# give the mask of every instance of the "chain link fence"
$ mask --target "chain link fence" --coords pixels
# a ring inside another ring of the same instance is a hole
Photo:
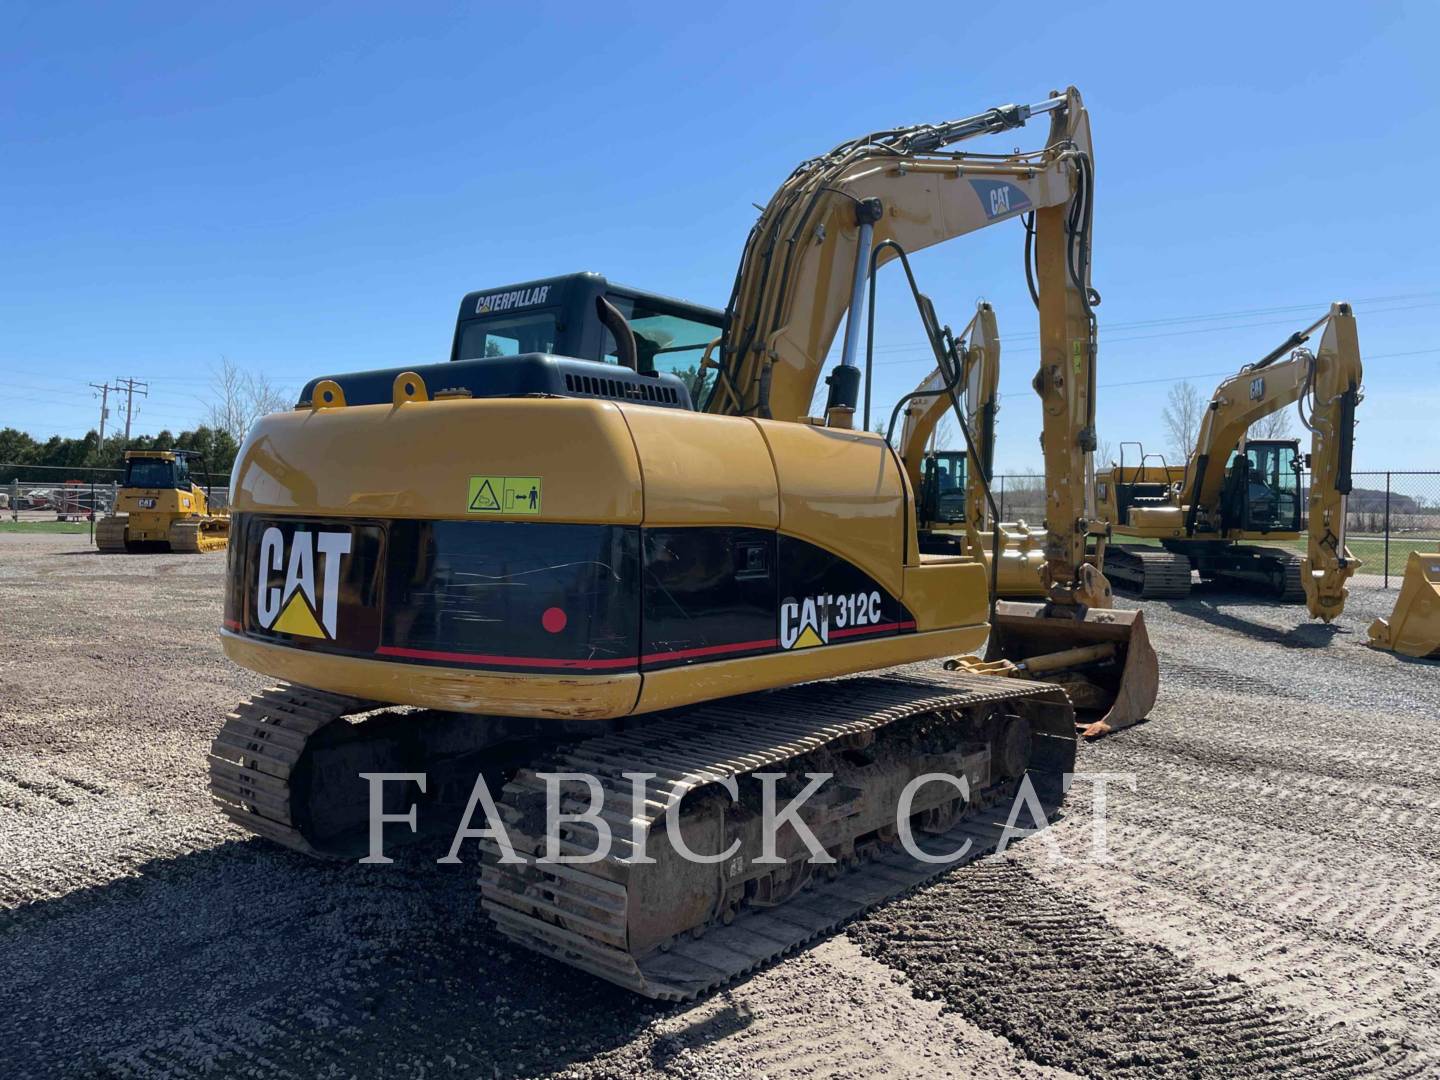
[[[1381,578],[1387,588],[1392,578],[1402,577],[1411,550],[1440,550],[1440,471],[1388,471],[1352,472],[1352,490],[1347,503],[1347,547],[1363,563],[1361,573]],[[1044,479],[1039,474],[997,474],[992,480],[992,489],[1002,521],[1024,521],[1035,526],[1042,523],[1045,516]],[[1301,474],[1302,514],[1308,497],[1309,473]],[[1294,546],[1303,551],[1303,540]]]
[[[1364,564],[1363,573],[1382,577],[1387,588],[1392,577],[1402,576],[1411,550],[1440,549],[1440,471],[1389,471],[1354,472],[1347,508],[1348,545]],[[0,520],[84,522],[112,511],[122,471],[117,468],[75,468],[0,464]],[[1029,474],[996,474],[991,484],[1002,521],[1022,521],[1038,526],[1045,520],[1044,476]],[[211,506],[218,510],[228,507],[228,489],[223,483],[209,487]],[[195,472],[196,483],[205,486],[205,473]],[[1308,491],[1308,474],[1302,474],[1302,494]]]
[[[1403,577],[1409,554],[1416,550],[1440,550],[1440,471],[1374,471],[1352,473],[1352,490],[1347,503],[1347,546],[1363,562],[1362,573],[1381,576],[1387,588],[1391,579]]]
[[[113,512],[123,470],[118,468],[78,468],[0,463],[0,503],[0,522],[87,522]],[[228,507],[228,487],[223,485],[208,488],[211,508],[218,510]],[[192,473],[195,482],[204,488],[207,476],[201,471]]]

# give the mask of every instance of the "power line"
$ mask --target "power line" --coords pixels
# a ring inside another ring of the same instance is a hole
[[[105,425],[108,414],[108,395],[112,388],[108,382],[101,384],[88,384],[101,393],[101,405],[99,429],[99,442],[103,446]]]
[[[1322,303],[1295,304],[1270,308],[1252,309],[1173,316],[1127,322],[1102,322],[1101,327],[1107,336],[1117,330],[1145,329],[1157,326],[1225,319],[1242,319],[1293,312],[1306,312],[1328,307],[1329,301]],[[1349,302],[1353,308],[1365,304],[1378,304],[1440,297],[1440,290],[1415,293],[1363,298]],[[928,349],[927,342],[894,343],[876,348],[876,352]],[[1360,313],[1366,315],[1395,311],[1411,310],[1415,307],[1428,307],[1434,304],[1422,304],[1404,307],[1381,309]],[[1026,340],[1039,338],[1038,333],[1007,335],[1012,339]],[[1262,323],[1238,323],[1233,328],[1255,325],[1274,325],[1271,321]]]
[[[138,381],[132,377],[122,380],[117,377],[117,393],[121,388],[119,384],[123,383],[123,388],[126,394],[126,408],[125,445],[128,446],[130,441],[134,396],[137,392],[144,396],[148,396],[148,384]]]

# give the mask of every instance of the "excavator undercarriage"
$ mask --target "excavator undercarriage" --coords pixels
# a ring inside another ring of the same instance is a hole
[[[648,996],[679,1001],[720,986],[916,884],[994,850],[1009,825],[1026,831],[1057,804],[1075,756],[1074,713],[1064,693],[1054,686],[940,672],[922,674],[845,679],[713,703],[670,717],[659,715],[575,743],[483,742],[488,721],[473,716],[377,714],[352,722],[370,703],[288,686],[263,692],[232,714],[212,747],[212,789],[233,821],[288,847],[312,855],[355,858],[365,850],[370,792],[361,772],[422,773],[450,831],[460,826],[454,781],[482,770],[501,793],[497,801],[505,842],[484,838],[483,906],[507,937]],[[830,778],[801,808],[801,819],[824,854],[818,857],[791,826],[776,831],[766,860],[765,785],[784,803],[822,773]],[[598,862],[547,862],[549,799],[574,815],[597,809],[587,777],[598,783],[599,807],[595,819],[568,822],[558,831],[558,853],[572,859],[601,852]],[[908,784],[928,774],[936,778],[917,787],[902,819],[899,805]],[[914,846],[933,862],[906,852],[897,829],[909,828]],[[1011,804],[1029,783],[1017,822]],[[682,857],[677,846],[704,858]]]

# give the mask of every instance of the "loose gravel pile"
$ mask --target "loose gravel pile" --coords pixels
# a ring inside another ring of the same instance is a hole
[[[1395,595],[1358,588],[1337,628],[1311,624],[1302,612],[1215,593],[1143,607],[1162,663],[1162,699],[1150,723],[1082,749],[1080,770],[1135,776],[1110,782],[1104,861],[1096,861],[1092,785],[1078,781],[1062,821],[1001,856],[953,873],[725,992],[690,1007],[658,1006],[505,945],[478,914],[474,865],[436,866],[432,850],[399,851],[395,866],[318,865],[247,836],[216,814],[205,791],[204,750],[229,706],[264,683],[224,661],[215,642],[224,555],[96,556],[79,536],[2,535],[0,545],[0,1073],[8,1077],[290,1077],[1211,1076],[1423,1075],[1440,1071],[1440,842],[1433,817],[1440,802],[1440,667],[1364,649],[1364,627]]]

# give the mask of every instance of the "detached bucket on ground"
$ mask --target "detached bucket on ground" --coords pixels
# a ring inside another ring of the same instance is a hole
[[[1409,557],[1401,590],[1389,619],[1376,619],[1368,629],[1369,643],[1372,647],[1392,651],[1415,658],[1440,658],[1440,552],[1412,552]]]

